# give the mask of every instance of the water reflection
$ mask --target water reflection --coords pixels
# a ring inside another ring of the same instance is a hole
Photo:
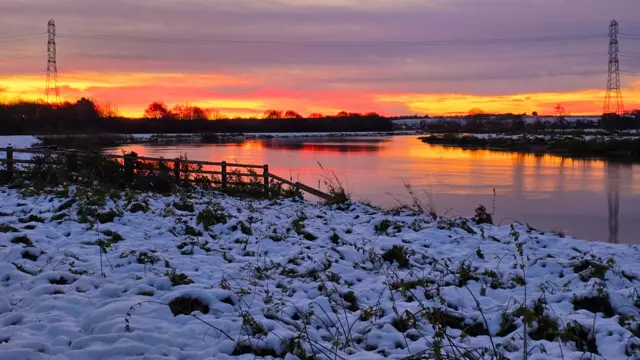
[[[610,163],[607,166],[607,190],[609,225],[609,243],[618,243],[619,221],[619,205],[620,188],[619,184],[620,168],[620,164]]]
[[[272,173],[316,186],[322,177],[318,162],[344,180],[355,199],[368,200],[377,205],[389,207],[398,205],[389,194],[397,196],[407,195],[402,182],[408,181],[418,193],[431,190],[440,214],[471,216],[479,203],[492,208],[496,189],[496,219],[513,219],[530,224],[538,229],[562,231],[572,236],[593,240],[620,242],[637,242],[635,234],[640,232],[640,210],[633,205],[640,200],[640,185],[633,180],[640,175],[640,168],[636,165],[612,164],[598,160],[580,160],[547,155],[541,156],[484,150],[474,150],[428,145],[411,136],[372,138],[314,138],[249,140],[231,144],[212,145],[202,144],[179,144],[164,146],[131,145],[111,151],[135,151],[141,155],[171,158],[186,154],[192,159],[260,164],[269,164]]]

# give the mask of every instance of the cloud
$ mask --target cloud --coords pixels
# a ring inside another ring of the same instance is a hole
[[[0,24],[0,33],[7,36],[45,32],[49,16],[57,21],[60,82],[73,82],[74,89],[116,97],[108,88],[121,89],[123,101],[132,98],[136,89],[146,89],[140,98],[162,97],[182,100],[188,96],[204,97],[211,96],[257,99],[261,97],[264,103],[281,99],[287,104],[310,99],[324,109],[349,108],[349,102],[379,108],[372,99],[379,94],[437,94],[460,93],[483,97],[508,94],[575,93],[587,89],[603,89],[606,83],[607,45],[607,25],[612,18],[618,18],[623,33],[640,34],[636,13],[640,13],[640,3],[636,0],[582,0],[578,7],[575,1],[465,0],[225,0],[114,0],[109,2],[94,0],[35,0],[20,2],[0,0],[0,12],[13,14]],[[12,74],[44,74],[46,37],[42,36],[4,43],[0,51],[0,77]],[[640,57],[621,57],[624,88],[637,88],[637,79],[627,72],[640,72]],[[28,77],[26,83],[4,86],[19,94],[42,93],[43,81]],[[530,37],[578,35],[602,33],[602,37],[549,41],[526,41]],[[518,41],[427,43],[435,40],[498,39],[524,38]],[[428,41],[420,45],[368,46],[368,42]],[[621,39],[621,51],[633,52],[631,40]],[[32,56],[13,60],[1,60],[17,54]],[[395,103],[391,111],[405,110],[408,106]],[[335,46],[345,42],[357,43],[363,46]],[[338,98],[324,97],[326,93],[340,94]],[[284,94],[270,94],[276,88]]]

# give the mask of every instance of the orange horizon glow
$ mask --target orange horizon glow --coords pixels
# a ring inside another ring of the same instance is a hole
[[[286,110],[291,109],[305,115],[313,113],[336,114],[341,111],[366,113],[373,112],[388,116],[415,115],[446,116],[467,114],[470,109],[478,108],[490,113],[523,113],[530,114],[535,111],[542,115],[553,115],[555,104],[562,104],[571,116],[601,115],[605,92],[600,89],[587,89],[565,92],[539,92],[496,95],[482,95],[458,93],[410,93],[337,89],[310,91],[291,90],[272,86],[266,87],[247,77],[212,74],[89,72],[74,72],[61,75],[59,81],[61,100],[73,102],[82,97],[93,99],[99,104],[116,104],[121,115],[127,117],[141,117],[147,105],[155,101],[161,101],[172,107],[177,104],[188,104],[205,108],[216,108],[225,116],[260,117],[266,109]],[[0,75],[0,101],[26,100],[33,101],[43,99],[44,75],[21,75]],[[640,109],[640,80],[623,89],[626,110]],[[207,89],[215,83],[215,90]],[[245,88],[253,90],[241,91]]]

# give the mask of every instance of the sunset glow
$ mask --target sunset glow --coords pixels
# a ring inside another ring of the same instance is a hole
[[[549,0],[529,4],[516,1],[484,2],[466,0],[432,1],[409,0],[368,2],[357,0],[310,1],[215,1],[155,2],[143,0],[110,6],[94,1],[54,6],[42,1],[17,4],[0,1],[0,11],[16,15],[0,25],[0,33],[7,37],[0,48],[0,99],[5,101],[41,99],[44,93],[46,61],[46,20],[55,18],[60,92],[63,100],[74,101],[82,97],[117,105],[122,116],[139,117],[150,102],[162,101],[171,106],[184,103],[214,109],[228,116],[260,116],[266,109],[294,110],[300,113],[375,112],[389,116],[466,114],[472,107],[495,113],[552,114],[553,107],[560,102],[571,115],[600,115],[607,81],[608,24],[614,17],[620,22],[620,61],[622,90],[627,110],[640,108],[640,57],[632,51],[637,48],[640,27],[635,16],[640,3],[635,0],[608,2],[588,0],[581,15],[569,24],[563,14],[574,10],[570,5]]]
[[[82,97],[95,99],[98,103],[105,102],[117,104],[122,115],[132,117],[140,117],[148,103],[159,100],[171,105],[187,103],[205,108],[215,108],[230,116],[258,116],[268,109],[294,109],[304,114],[314,113],[333,114],[343,110],[365,112],[374,111],[387,115],[441,115],[466,114],[469,109],[478,108],[494,113],[529,113],[536,111],[541,114],[552,114],[555,105],[561,102],[572,115],[594,115],[600,113],[605,91],[593,89],[564,92],[520,93],[500,95],[483,95],[452,93],[396,93],[331,90],[312,91],[301,91],[279,88],[259,88],[259,79],[253,80],[215,74],[119,73],[78,72],[69,74],[61,74],[59,82],[62,100],[74,101]],[[42,99],[44,76],[30,75],[0,76],[1,89],[0,96],[4,101]],[[640,82],[636,82],[631,88],[624,89],[627,109],[640,108]],[[259,90],[242,92],[242,87],[256,86]],[[212,83],[219,90],[207,90]]]

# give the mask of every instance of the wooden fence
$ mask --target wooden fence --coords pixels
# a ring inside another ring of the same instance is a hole
[[[0,154],[4,153],[5,157],[0,159],[0,164],[4,164],[7,174],[11,177],[18,171],[16,164],[35,164],[34,159],[15,159],[15,154],[23,153],[37,155],[54,155],[65,159],[67,173],[73,173],[78,171],[80,158],[88,156],[98,156],[119,161],[123,164],[124,175],[124,181],[128,182],[134,179],[137,170],[142,163],[171,164],[173,176],[178,184],[184,181],[194,182],[197,180],[189,180],[191,174],[202,175],[220,176],[219,186],[224,190],[233,185],[247,185],[242,182],[232,182],[228,179],[248,177],[259,178],[265,195],[269,195],[269,187],[271,181],[287,185],[294,189],[296,193],[306,192],[326,201],[334,200],[332,196],[319,190],[298,182],[294,182],[270,173],[268,165],[255,165],[221,162],[197,161],[180,158],[171,159],[148,157],[140,157],[134,154],[117,155],[88,153],[74,150],[55,150],[48,148],[39,148],[21,149],[9,147],[0,149]],[[194,169],[189,166],[194,165],[199,168]],[[248,170],[248,172],[242,172],[238,169]],[[208,170],[213,167],[220,170]]]

